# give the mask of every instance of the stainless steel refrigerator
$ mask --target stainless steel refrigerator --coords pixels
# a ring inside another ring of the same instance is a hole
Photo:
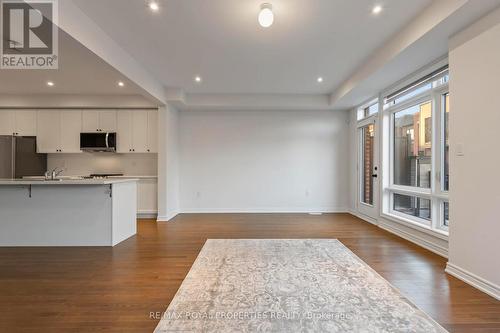
[[[47,154],[38,154],[36,151],[36,137],[8,136],[0,136],[0,178],[21,178],[24,176],[43,176],[47,169]]]

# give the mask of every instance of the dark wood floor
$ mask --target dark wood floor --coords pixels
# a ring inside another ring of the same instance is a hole
[[[138,235],[112,248],[0,248],[0,332],[151,332],[159,320],[150,318],[150,312],[161,312],[166,309],[207,238],[337,238],[397,288],[409,299],[451,332],[500,332],[500,302],[444,273],[445,259],[347,214],[329,214],[318,216],[295,214],[188,214],[178,216],[173,223],[157,223],[151,220],[139,220]]]

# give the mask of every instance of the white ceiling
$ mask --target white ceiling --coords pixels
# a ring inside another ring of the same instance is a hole
[[[178,87],[189,93],[262,94],[329,94],[356,69],[367,56],[380,46],[429,4],[432,0],[383,0],[384,11],[378,16],[372,16],[371,10],[377,0],[313,0],[271,0],[276,20],[271,28],[263,29],[256,23],[261,0],[160,0],[161,10],[156,14],[147,9],[145,0],[128,1],[118,0],[75,0],[77,5],[130,54],[167,87]],[[194,83],[193,79],[198,74],[204,79],[201,84]],[[318,75],[325,79],[321,85],[316,82]]]
[[[104,61],[63,31],[59,29],[59,70],[24,70],[4,69],[0,70],[0,94],[65,94],[108,95],[132,95],[141,94],[142,90],[132,82],[128,81],[121,73]],[[46,81],[53,81],[56,85],[52,87],[47,86]],[[125,87],[118,87],[117,81],[125,82]]]
[[[153,13],[146,7],[146,0],[73,0],[81,9],[81,13],[71,20],[82,33],[89,28],[77,20],[87,14],[91,25],[97,25],[120,46],[118,54],[131,55],[139,66],[159,85],[181,93],[168,100],[182,108],[271,108],[292,109],[297,108],[344,109],[352,107],[370,98],[384,88],[448,52],[448,38],[500,5],[500,0],[456,0],[462,7],[359,83],[333,105],[328,103],[328,95],[343,85],[366,62],[387,46],[408,26],[409,22],[426,8],[432,12],[437,0],[308,0],[272,0],[275,14],[275,24],[269,29],[262,29],[257,22],[260,0],[160,0],[161,11]],[[146,86],[140,87],[69,35],[60,31],[59,70],[0,70],[0,94],[30,94],[117,95],[142,95],[153,103],[159,102],[151,98]],[[371,9],[375,3],[383,3],[384,10],[380,16],[372,16]],[[105,58],[110,52],[95,49],[95,42],[92,49],[114,65],[113,59]],[[197,74],[203,77],[202,84],[196,84],[193,79]],[[119,79],[127,83],[123,89],[116,86]],[[45,85],[48,80],[55,81],[55,88]],[[321,85],[315,81],[320,75],[325,79]],[[128,75],[127,69],[116,66]]]
[[[343,109],[350,108],[375,97],[378,93],[425,66],[447,55],[449,46],[448,44],[449,38],[468,26],[485,15],[491,12],[500,5],[500,0],[470,0],[459,9],[414,43],[398,55],[387,64],[379,69],[354,88],[354,89],[335,105],[335,109]]]

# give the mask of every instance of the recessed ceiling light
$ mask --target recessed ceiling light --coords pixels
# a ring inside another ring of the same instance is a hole
[[[120,81],[118,82],[118,86],[123,87],[125,86],[124,82]]]
[[[323,78],[322,77],[318,77],[317,80],[318,83],[322,83],[323,82]]]
[[[374,8],[373,6],[372,13],[376,15],[380,13],[382,10],[383,9],[381,5],[376,5]]]
[[[258,16],[258,20],[260,25],[265,28],[270,27],[273,23],[274,19],[274,15],[272,9],[272,5],[268,3],[263,3],[260,8],[262,8],[261,9]]]
[[[159,4],[155,1],[150,1],[148,5],[151,10],[155,12],[159,10]]]
[[[194,78],[195,82],[200,83],[202,80],[203,79],[199,76],[197,76]]]
[[[54,87],[54,82],[50,81],[49,82],[48,80],[47,85],[52,87],[53,85]]]

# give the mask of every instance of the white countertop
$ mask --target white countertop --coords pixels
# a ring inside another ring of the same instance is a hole
[[[139,176],[131,175],[133,176],[124,175],[122,176],[110,176],[107,178],[116,179],[156,179],[159,177],[155,175],[147,175]]]
[[[0,186],[5,185],[5,186],[22,185],[107,185],[127,182],[138,181],[138,179],[132,178],[124,178],[120,179],[71,179],[51,180],[29,179],[0,179]]]

